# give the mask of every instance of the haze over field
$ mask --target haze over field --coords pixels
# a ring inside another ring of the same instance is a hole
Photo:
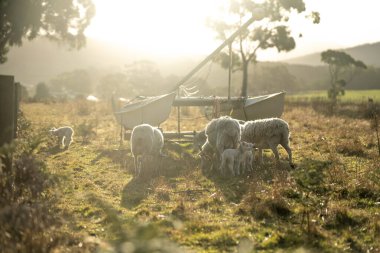
[[[96,14],[86,32],[87,38],[87,46],[79,51],[68,51],[64,48],[40,39],[29,42],[25,42],[21,48],[15,47],[11,48],[7,62],[0,66],[0,73],[14,75],[16,80],[28,85],[34,85],[38,82],[48,80],[61,73],[78,69],[96,68],[121,69],[127,64],[140,60],[149,60],[156,63],[163,75],[184,75],[218,46],[222,42],[215,40],[215,32],[205,26],[208,17],[218,17],[218,13],[224,9],[226,1],[214,0],[206,0],[184,1],[168,0],[156,1],[150,0],[134,1],[130,0],[126,1],[114,0],[107,1],[93,0],[97,8]],[[380,30],[380,16],[376,13],[380,6],[380,2],[369,0],[359,1],[352,0],[318,1],[306,0],[306,8],[311,11],[319,11],[321,15],[321,24],[315,25],[310,22],[302,22],[296,18],[291,25],[292,32],[296,35],[303,33],[302,37],[295,36],[297,47],[289,53],[278,53],[274,50],[258,51],[258,61],[287,61],[299,64],[318,64],[319,52],[330,48],[339,49],[380,41],[380,33],[374,32]],[[371,65],[379,66],[375,59],[380,59],[376,45],[366,47],[367,52],[353,53],[353,56]],[[306,55],[310,53],[317,53],[311,57],[294,59],[294,57]]]

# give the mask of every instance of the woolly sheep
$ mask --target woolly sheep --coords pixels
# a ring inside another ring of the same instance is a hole
[[[220,157],[221,155],[225,149],[233,149],[238,147],[241,137],[240,126],[238,121],[229,117],[221,117],[218,122],[216,128],[217,126],[217,134],[216,147],[217,153]]]
[[[193,152],[197,152],[201,150],[202,150],[202,146],[203,146],[207,139],[207,137],[205,131],[206,130],[203,130],[197,133],[194,130],[193,145]]]
[[[71,127],[67,126],[62,127],[56,128],[54,127],[48,131],[53,135],[58,137],[58,144],[59,148],[62,144],[66,150],[69,146],[73,140],[74,131]]]
[[[290,134],[289,130],[289,126],[287,122],[281,119],[277,118],[266,118],[268,119],[263,119],[251,121],[247,121],[244,125],[244,128],[242,134],[242,140],[249,142],[254,144],[259,150],[260,164],[262,161],[262,149],[266,149],[270,148],[273,152],[275,156],[277,163],[279,160],[279,154],[277,148],[279,144],[284,147],[288,154],[289,158],[289,162],[292,167],[292,152],[289,146],[289,138]]]
[[[205,132],[207,139],[208,143],[216,150],[218,158],[220,158],[222,153],[223,153],[224,149],[231,148],[237,148],[238,144],[240,140],[240,126],[238,121],[228,116],[224,116],[219,118],[211,120],[206,127]]]
[[[219,169],[222,175],[225,174],[226,169],[228,169],[233,176],[237,174],[238,175],[240,175],[240,169],[243,158],[243,154],[253,149],[253,144],[246,142],[242,141],[237,149],[225,149],[223,152],[221,157],[222,161]]]
[[[160,130],[148,124],[140,124],[142,125],[135,126],[132,131],[130,140],[131,150],[133,157],[134,157],[135,175],[139,176],[141,172],[142,163],[143,159],[147,158],[147,156],[152,156],[155,158],[161,156],[162,149],[164,145],[164,138]]]

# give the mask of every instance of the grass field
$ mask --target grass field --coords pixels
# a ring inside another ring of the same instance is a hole
[[[27,119],[31,121],[31,134],[46,133],[49,128],[67,125],[73,126],[77,133],[68,151],[56,148],[54,139],[46,138],[35,154],[47,164],[46,172],[57,181],[48,191],[49,198],[55,198],[56,215],[62,218],[62,224],[59,229],[65,233],[74,235],[76,239],[72,243],[66,244],[64,251],[137,252],[151,252],[159,247],[164,252],[178,252],[182,251],[205,252],[380,252],[380,161],[377,149],[376,135],[369,118],[327,115],[308,106],[286,105],[283,118],[289,122],[291,133],[291,144],[296,168],[292,170],[285,160],[285,151],[281,149],[282,162],[278,167],[275,163],[271,152],[265,152],[264,164],[255,168],[253,173],[238,177],[224,178],[218,175],[200,171],[198,155],[192,153],[191,143],[166,142],[164,152],[168,156],[161,161],[160,176],[137,179],[133,178],[133,162],[128,141],[119,142],[120,127],[116,123],[107,104],[79,101],[67,103],[45,104],[40,103],[22,104],[22,109]],[[196,110],[187,110],[182,125],[183,130],[201,130],[207,122]],[[176,114],[174,110],[169,120],[162,125],[164,131],[176,130]],[[92,134],[86,135],[77,130],[80,125],[91,126]]]
[[[362,102],[366,103],[368,100],[368,98],[372,98],[375,101],[380,102],[380,90],[346,90],[346,92],[344,96],[340,97],[341,102]],[[298,93],[293,94],[289,94],[287,95],[287,99],[293,100],[302,99],[315,99],[319,98],[323,99],[327,99],[327,91],[323,90],[321,91],[313,91]]]

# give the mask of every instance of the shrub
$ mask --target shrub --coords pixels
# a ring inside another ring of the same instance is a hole
[[[97,126],[96,122],[92,121],[89,122],[85,121],[75,127],[75,135],[82,138],[82,143],[86,143],[89,142],[90,139],[96,135],[96,131],[93,129]]]

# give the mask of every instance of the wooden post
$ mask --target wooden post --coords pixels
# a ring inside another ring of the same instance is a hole
[[[15,99],[16,95],[16,90],[14,82],[14,77],[10,76],[0,75],[0,148],[5,144],[10,144],[14,138],[16,126],[15,125],[17,121],[17,115],[15,115],[16,109],[16,105],[17,103]],[[10,155],[10,157],[4,159],[3,161],[6,168],[9,172],[11,169],[12,160]]]

